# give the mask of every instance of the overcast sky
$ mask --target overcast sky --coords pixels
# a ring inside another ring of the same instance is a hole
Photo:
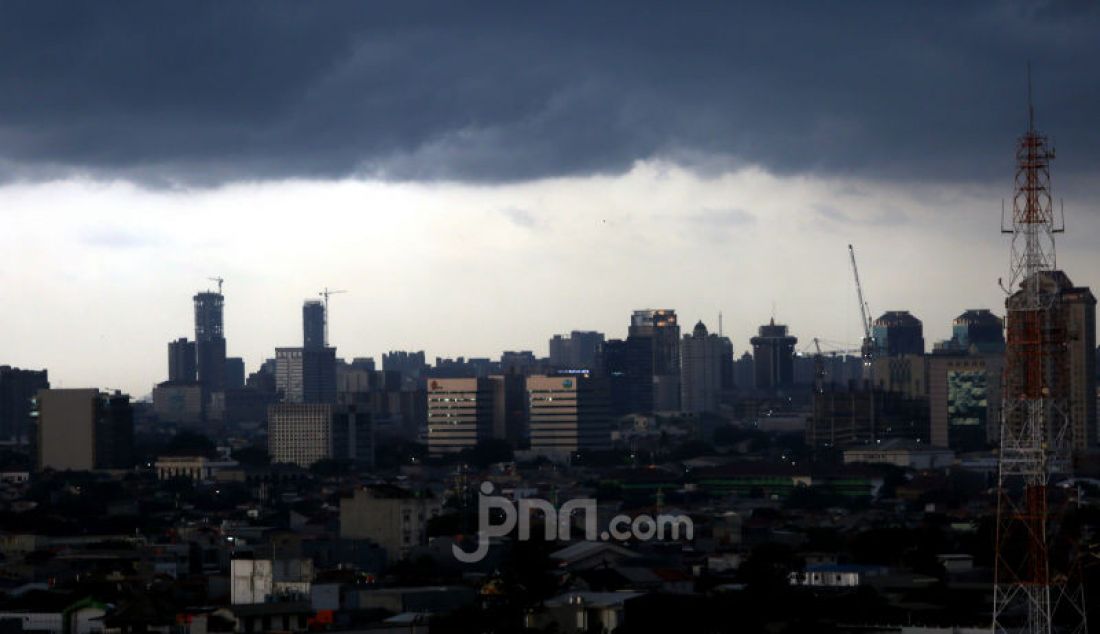
[[[531,349],[544,356],[549,335],[583,328],[624,337],[631,309],[674,307],[687,327],[700,318],[715,330],[719,311],[739,354],[754,330],[774,313],[807,345],[813,337],[855,344],[860,335],[846,244],[855,243],[871,309],[908,309],[924,320],[927,343],[949,336],[950,319],[968,307],[1004,308],[997,280],[1008,268],[1008,244],[999,232],[1001,200],[1012,196],[1014,142],[1026,125],[1026,64],[1031,61],[1038,126],[1056,142],[1055,190],[1064,201],[1069,232],[1059,240],[1059,263],[1078,285],[1100,285],[1100,13],[1096,1],[960,2],[651,3],[635,2],[232,2],[0,2],[0,363],[49,369],[54,385],[119,387],[141,397],[166,375],[166,341],[193,334],[191,294],[225,277],[228,354],[245,357],[249,372],[278,346],[301,343],[300,303],[326,286],[350,290],[332,299],[331,338],[342,357],[377,356],[390,349],[423,349],[432,356],[496,356],[504,349]]]

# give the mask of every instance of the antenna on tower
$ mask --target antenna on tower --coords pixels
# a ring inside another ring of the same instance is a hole
[[[346,290],[331,290],[326,287],[318,294],[324,299],[324,347],[328,347],[329,343],[328,326],[329,297],[330,295],[346,293]]]
[[[1028,131],[1033,132],[1035,128],[1034,121],[1034,113],[1032,93],[1031,64],[1029,60],[1026,67],[1027,69],[1027,89],[1028,111]]]
[[[218,294],[221,295],[224,281],[224,278],[220,277],[209,277],[208,280],[217,282],[218,288]]]

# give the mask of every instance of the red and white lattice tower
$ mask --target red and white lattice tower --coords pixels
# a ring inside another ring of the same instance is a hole
[[[1019,139],[1011,227],[1001,230],[1012,235],[1010,277],[1006,287],[1007,339],[1000,437],[993,632],[1051,633],[1056,632],[1086,632],[1084,597],[1075,569],[1075,556],[1062,522],[1064,503],[1063,491],[1050,486],[1071,470],[1071,425],[1068,406],[1069,386],[1065,313],[1060,306],[1054,235],[1062,230],[1055,225],[1048,165],[1055,155],[1046,138],[1035,129],[1029,82],[1029,116],[1027,132]]]

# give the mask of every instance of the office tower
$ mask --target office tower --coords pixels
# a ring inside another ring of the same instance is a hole
[[[950,448],[962,452],[982,450],[997,442],[1002,401],[1001,383],[1004,361],[1003,353],[984,354],[966,349],[939,349],[927,357],[928,366],[930,424],[930,441],[933,446]]]
[[[37,397],[38,437],[38,468],[60,470],[126,469],[132,466],[133,436],[133,415],[129,396],[117,392],[110,394],[93,389],[45,389],[39,391]]]
[[[685,335],[681,341],[681,411],[695,414],[718,411],[720,394],[722,389],[723,367],[724,355],[732,349],[726,345],[729,341],[715,334],[709,334],[704,324],[700,321],[695,326],[691,335]]]
[[[196,294],[193,299],[195,314],[195,339],[198,381],[203,385],[205,398],[209,398],[209,394],[222,391],[225,387],[225,375],[226,341],[224,337],[223,307],[224,299],[221,293],[207,291]]]
[[[494,410],[494,383],[488,378],[442,378],[428,380],[427,408],[428,445],[431,454],[451,453],[473,448],[480,442],[492,437]]]
[[[738,390],[747,391],[754,389],[756,383],[755,372],[755,364],[752,355],[746,350],[734,363],[734,384]]]
[[[620,417],[631,413],[630,400],[631,388],[628,377],[627,342],[620,339],[612,339],[605,342],[600,349],[598,363],[599,373],[608,383],[610,413],[614,417]]]
[[[226,359],[225,380],[225,390],[238,390],[244,388],[246,373],[244,360],[239,357],[230,357]]]
[[[570,453],[586,450],[601,450],[610,448],[610,414],[608,404],[608,386],[606,380],[585,374],[562,376],[533,376],[527,378],[527,389],[529,397],[529,430],[531,450],[540,453]]]
[[[922,322],[907,311],[888,311],[874,321],[872,331],[876,355],[885,355],[890,356],[908,354],[923,354],[925,350]]]
[[[651,340],[652,356],[653,398],[652,409],[658,411],[675,411],[680,409],[680,357],[679,353],[680,331],[675,311],[668,309],[642,309],[633,312],[628,333],[628,340],[645,338]]]
[[[288,348],[276,348],[276,390],[281,393],[283,403],[335,403],[337,388],[336,375],[336,348],[327,347],[318,349]]]
[[[306,300],[303,305],[302,311],[303,321],[303,349],[320,349],[326,347],[325,336],[325,324],[326,316],[324,303],[318,300]]]
[[[1040,362],[1031,362],[1049,378],[1044,400],[1050,420],[1067,416],[1070,434],[1069,447],[1075,453],[1084,452],[1097,444],[1095,298],[1088,287],[1075,287],[1064,272],[1057,270],[1037,272],[1039,292],[1049,303],[1049,323],[1043,327],[1043,352]],[[1026,296],[1021,289],[1005,300],[1008,313],[1007,328],[1010,347],[1008,355],[1012,354],[1011,346],[1014,334],[1022,342],[1026,342],[1024,330],[1030,327],[1024,320],[1027,314],[1019,307]],[[1009,368],[1005,373],[1006,385],[1017,385],[1024,382],[1024,376],[1039,371],[1019,362],[1012,365],[1006,357]],[[1005,412],[1005,424],[1020,425],[1024,414],[1018,410]],[[1024,346],[1020,342],[1017,351]]]
[[[39,390],[49,388],[48,374],[46,370],[36,371],[4,366],[0,366],[0,441],[11,441],[17,444],[31,443],[34,434],[33,421],[33,404],[35,396]]]
[[[719,335],[718,341],[721,348],[720,352],[721,366],[721,374],[720,383],[722,391],[731,391],[735,389],[736,379],[734,348],[731,340],[727,337]]]
[[[968,309],[953,320],[952,329],[952,341],[954,345],[966,350],[972,346],[982,353],[1003,353],[1005,350],[1004,321],[987,309]]]
[[[927,398],[929,393],[929,359],[927,355],[921,354],[902,354],[902,355],[874,357],[871,362],[874,384],[879,390],[900,393],[910,398]]]
[[[168,343],[168,382],[195,382],[197,378],[197,359],[196,344],[184,337]]]
[[[514,449],[528,446],[528,424],[526,377],[518,374],[506,374],[489,376],[493,386],[493,410],[492,437],[498,439],[507,441]]]
[[[786,325],[776,324],[773,317],[768,324],[759,327],[757,336],[749,340],[753,348],[753,362],[756,390],[772,391],[793,385],[793,361],[794,347],[797,342],[797,338],[790,336]]]
[[[327,459],[352,461],[369,468],[374,466],[375,452],[372,421],[368,412],[354,405],[283,403],[269,406],[268,414],[268,434],[269,452],[273,463],[292,463],[306,468],[318,461]]]
[[[595,368],[600,348],[605,339],[603,333],[592,331],[579,331],[573,330],[569,336],[555,334],[549,342],[549,361],[551,366],[555,368],[587,369],[591,370]]]

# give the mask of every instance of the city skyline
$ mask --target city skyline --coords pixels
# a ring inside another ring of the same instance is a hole
[[[0,345],[7,363],[48,370],[59,385],[120,387],[140,397],[165,376],[163,345],[191,331],[189,298],[213,276],[226,277],[226,354],[245,358],[249,370],[300,338],[299,305],[326,286],[352,291],[333,300],[331,337],[343,356],[375,356],[392,349],[427,350],[428,357],[493,356],[506,349],[544,350],[552,334],[588,328],[621,338],[631,309],[673,307],[688,326],[701,319],[715,332],[720,311],[738,354],[773,312],[805,345],[812,337],[858,344],[860,334],[845,247],[856,245],[872,311],[908,310],[924,321],[928,343],[950,337],[950,320],[969,307],[1005,311],[997,280],[1008,273],[999,204],[1012,193],[1013,143],[1026,123],[1026,62],[1032,61],[1038,122],[1061,150],[1053,166],[1055,195],[1065,199],[1068,232],[1059,238],[1059,263],[1080,285],[1099,286],[1100,197],[1094,125],[1096,68],[1082,64],[1100,45],[1088,36],[1100,13],[1086,4],[913,9],[902,26],[891,8],[849,5],[826,16],[847,26],[831,35],[789,15],[718,8],[676,12],[656,58],[627,12],[603,6],[575,33],[553,19],[533,43],[517,44],[506,26],[527,34],[532,25],[508,11],[409,17],[392,8],[360,11],[348,5],[300,24],[279,11],[217,14],[251,52],[229,59],[225,76],[251,76],[258,85],[244,102],[223,76],[184,75],[176,110],[136,89],[144,82],[161,82],[121,63],[138,46],[157,64],[212,37],[200,17],[217,13],[217,5],[197,5],[194,15],[176,15],[189,36],[171,43],[119,36],[83,69],[92,80],[34,55],[34,34],[55,43],[62,58],[109,36],[107,16],[136,28],[165,17],[153,9],[72,21],[72,36],[49,38],[56,6],[6,7],[5,25],[35,23],[10,37],[12,67],[40,77],[25,96],[0,103],[0,123],[20,124],[0,134],[0,290],[4,304],[21,308],[0,314]],[[442,23],[453,27],[437,45],[456,54],[451,75],[403,52]],[[465,92],[489,67],[518,82],[515,103],[493,105]],[[262,29],[313,40],[330,26],[332,43],[289,61]],[[412,90],[380,105],[370,87],[391,79],[406,87],[426,79],[455,104]],[[543,72],[533,74],[514,62],[478,66],[507,42],[544,60]],[[1042,49],[1004,52],[1024,32],[1060,35]],[[593,24],[624,22],[622,52],[598,38]],[[824,48],[838,53],[835,63],[816,65],[820,80],[807,81],[807,57]],[[716,20],[743,36],[689,41]],[[595,82],[621,70],[625,52],[647,61],[617,82]],[[699,70],[666,86],[662,63]],[[313,138],[290,124],[297,116],[325,125]],[[419,95],[420,127],[406,122],[408,95]],[[75,86],[91,90],[87,101],[56,101]],[[453,36],[481,36],[485,46],[467,51]],[[265,51],[295,72],[274,76]],[[384,143],[363,137],[358,127],[380,134],[394,126]],[[264,142],[223,137],[224,125]],[[120,119],[135,123],[134,135],[117,136]],[[587,57],[554,49],[565,38]],[[88,151],[110,135],[112,153]],[[317,111],[326,95],[335,111],[323,118]],[[530,161],[517,160],[515,147],[532,147]],[[382,67],[370,63],[385,58],[408,62]],[[592,101],[606,104],[607,112],[593,117]],[[975,32],[998,45],[974,46]],[[9,74],[0,83],[20,95]],[[883,44],[898,37],[914,48]],[[755,46],[766,56],[741,55]]]

